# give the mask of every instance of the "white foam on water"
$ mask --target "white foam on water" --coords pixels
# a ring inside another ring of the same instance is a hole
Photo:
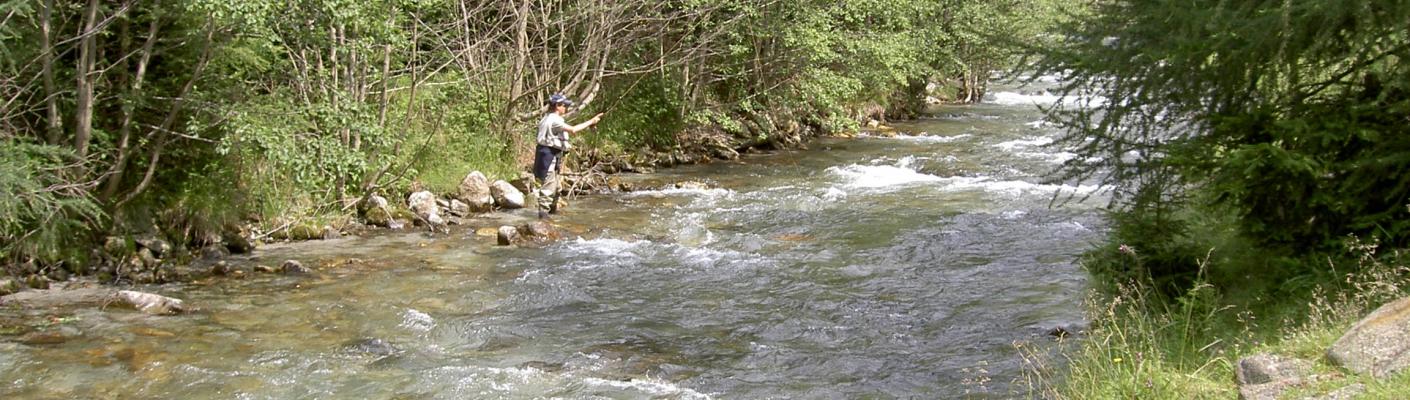
[[[894,137],[893,139],[922,143],[949,143],[968,138],[973,136],[970,134],[958,134],[960,135],[946,136],[937,136],[925,135],[909,136],[899,135]]]
[[[572,248],[581,252],[600,256],[637,257],[632,251],[637,250],[652,243],[644,240],[632,241],[610,238],[586,239],[580,237],[575,240],[566,243]]]
[[[636,379],[629,381],[612,380],[589,377],[583,379],[583,383],[594,386],[604,386],[624,390],[633,390],[654,396],[677,396],[684,399],[712,399],[707,395],[688,388],[683,388],[672,383],[652,378]]]
[[[1002,219],[1009,220],[1013,220],[1018,219],[1027,214],[1027,211],[1017,210],[1008,210],[1010,211],[1005,211],[1000,214]]]
[[[1054,142],[1054,139],[1047,137],[1032,137],[1027,139],[1013,140],[1000,143],[993,146],[995,147],[1007,150],[1014,150],[1020,148],[1045,146]]]
[[[994,104],[1012,106],[1035,105],[1044,106],[1056,104],[1063,101],[1066,106],[1089,107],[1099,107],[1106,104],[1107,100],[1105,97],[1093,95],[1070,98],[1064,98],[1063,96],[1046,92],[1035,94],[1026,94],[1014,92],[998,92],[993,94],[993,99],[987,102]]]
[[[1095,185],[1081,185],[1077,186],[1065,185],[1040,184],[1015,180],[997,180],[987,177],[953,177],[942,179],[946,184],[943,189],[956,191],[973,190],[979,190],[994,193],[1016,194],[1033,193],[1053,193],[1060,192],[1067,193],[1088,194],[1098,192],[1101,188]]]
[[[834,202],[842,200],[846,198],[848,194],[847,192],[835,187],[828,187],[819,197],[824,200]]]
[[[1019,152],[1015,154],[1025,157],[1040,159],[1053,164],[1060,164],[1077,157],[1077,154],[1070,152],[1042,153],[1043,152]]]
[[[623,194],[624,196],[631,197],[654,197],[658,198],[670,196],[692,196],[712,198],[729,197],[735,193],[729,189],[717,188],[708,189],[688,188],[671,188],[669,189],[649,190],[635,191]]]
[[[902,166],[882,165],[860,165],[854,164],[842,167],[829,167],[826,171],[843,179],[845,187],[856,188],[868,188],[872,189],[921,183],[942,181],[941,177],[920,173],[913,169]]]
[[[413,309],[408,309],[403,314],[403,319],[398,327],[424,332],[429,331],[435,327],[436,323],[434,319],[429,315],[423,312]]]
[[[1038,120],[1030,122],[1024,124],[1025,126],[1036,129],[1052,125],[1046,120]]]

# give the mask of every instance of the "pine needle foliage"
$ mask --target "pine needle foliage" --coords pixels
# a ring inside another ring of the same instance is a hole
[[[1052,177],[1057,181],[1097,180],[1114,188],[1113,207],[1126,218],[1144,223],[1152,234],[1141,244],[1154,244],[1189,234],[1179,210],[1191,207],[1232,209],[1238,233],[1261,246],[1297,254],[1334,248],[1347,234],[1378,238],[1395,247],[1410,242],[1410,83],[1410,3],[1363,0],[1224,1],[1102,1],[1086,23],[1067,25],[1061,44],[1046,52],[1036,67],[1040,73],[1065,76],[1065,101],[1049,110],[1050,117],[1068,130],[1059,143],[1079,153]],[[1172,273],[1189,273],[1196,267],[1189,261]]]

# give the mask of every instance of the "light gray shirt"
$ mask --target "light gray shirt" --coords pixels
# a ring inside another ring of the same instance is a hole
[[[569,143],[569,133],[567,129],[569,127],[563,117],[557,113],[549,113],[539,122],[536,141],[540,145],[556,148],[562,150],[568,150],[571,146]]]

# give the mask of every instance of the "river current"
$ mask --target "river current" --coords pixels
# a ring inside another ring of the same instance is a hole
[[[1074,259],[1102,235],[1101,200],[1050,207],[1055,192],[1102,195],[1094,187],[1041,184],[1040,176],[1072,155],[1045,146],[1057,135],[1032,103],[1048,97],[1001,92],[982,105],[936,107],[928,117],[895,125],[905,136],[818,139],[804,149],[626,177],[646,188],[682,181],[709,182],[710,189],[670,189],[578,197],[557,221],[570,238],[542,248],[496,247],[473,229],[531,218],[529,209],[456,228],[449,234],[398,232],[326,241],[269,245],[234,263],[274,265],[293,258],[317,269],[307,278],[264,274],[138,289],[184,299],[202,309],[199,313],[165,317],[93,307],[53,311],[71,338],[59,344],[0,343],[0,398],[322,399],[621,398],[631,399],[880,398],[1028,398],[1021,345],[1042,350],[1056,345],[1045,330],[1082,321],[1086,277]]]

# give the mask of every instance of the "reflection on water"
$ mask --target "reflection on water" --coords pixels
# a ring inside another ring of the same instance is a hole
[[[1053,193],[1098,194],[1094,187],[1044,185],[1036,178],[1066,155],[1043,146],[1053,134],[1032,108],[1008,104],[940,109],[936,116],[898,126],[923,137],[824,139],[811,144],[814,150],[758,156],[631,177],[646,185],[684,180],[709,181],[713,189],[674,189],[578,198],[557,222],[576,236],[543,248],[497,248],[474,230],[529,218],[529,210],[454,230],[449,234],[403,233],[266,247],[241,263],[275,265],[287,258],[300,259],[318,271],[310,277],[258,275],[144,289],[187,299],[204,310],[187,316],[153,317],[125,311],[65,310],[67,334],[59,344],[0,343],[0,393],[9,398],[386,398],[409,399],[510,398],[701,398],[1022,397],[1020,357],[1014,342],[1047,343],[1043,328],[1080,320],[1084,276],[1071,260],[1099,235],[1103,223],[1090,204],[1048,209]]]

